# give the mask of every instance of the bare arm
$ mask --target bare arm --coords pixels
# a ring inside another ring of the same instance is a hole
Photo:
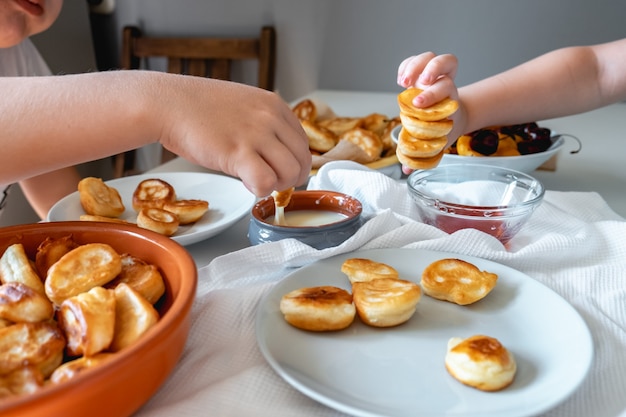
[[[241,178],[248,188],[258,196],[269,195],[273,189],[283,189],[302,184],[308,176],[311,162],[307,139],[297,119],[283,100],[274,93],[240,84],[208,79],[142,71],[112,71],[96,73],[50,77],[32,77],[0,78],[0,146],[0,183],[7,184],[87,161],[98,159],[158,141],[168,149],[196,163]]]
[[[610,43],[588,47],[573,47],[561,49],[548,53],[505,72],[459,89],[459,94],[467,114],[466,132],[490,125],[522,123],[579,113],[607,105],[626,97],[626,39]]]
[[[436,55],[428,53],[408,58],[399,67],[398,84],[405,87],[415,85],[425,90],[413,104],[421,107],[426,107],[448,96],[459,99],[461,103],[460,109],[454,117],[455,126],[449,137],[450,143],[460,135],[490,125],[522,123],[573,114],[594,109],[626,98],[626,39],[593,46],[565,48],[553,51],[504,72],[458,89],[454,83],[457,67],[456,57],[449,55]]]
[[[53,205],[61,198],[77,190],[77,186],[80,179],[80,175],[75,167],[67,167],[31,178],[21,181],[20,185],[25,196],[35,211],[43,221],[46,217],[48,212]]]

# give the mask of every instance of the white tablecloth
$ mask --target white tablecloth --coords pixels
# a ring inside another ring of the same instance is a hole
[[[292,240],[250,247],[217,258],[199,271],[199,283],[190,336],[181,361],[163,387],[139,412],[139,416],[312,416],[337,416],[342,414],[306,397],[281,379],[266,363],[257,346],[254,326],[257,306],[264,293],[293,269],[330,256],[360,249],[387,248],[419,248],[453,252],[484,258],[509,266],[523,272],[556,291],[573,305],[585,320],[593,335],[595,355],[590,372],[580,388],[567,400],[545,415],[586,417],[619,416],[626,408],[626,242],[626,221],[610,209],[598,194],[586,192],[563,192],[547,191],[543,202],[523,229],[506,248],[496,239],[474,230],[464,230],[450,235],[413,220],[415,213],[403,183],[349,162],[327,164],[309,183],[309,188],[337,190],[356,196],[364,204],[364,215],[370,219],[353,237],[340,246],[319,251]]]

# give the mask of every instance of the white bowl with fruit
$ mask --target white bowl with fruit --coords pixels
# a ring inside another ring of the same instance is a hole
[[[579,148],[570,153],[577,153],[580,149],[580,142],[574,136],[554,133],[548,128],[538,126],[535,122],[517,125],[486,129],[482,129],[461,137],[446,151],[439,165],[467,163],[503,167],[527,173],[533,172],[557,154],[564,146],[566,137],[570,137],[579,142]],[[396,142],[401,126],[398,126],[391,135]]]

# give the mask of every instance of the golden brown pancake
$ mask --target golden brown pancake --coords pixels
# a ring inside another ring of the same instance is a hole
[[[458,108],[458,102],[448,97],[441,101],[425,108],[418,108],[413,105],[413,99],[423,91],[418,88],[407,88],[398,95],[398,102],[401,112],[424,121],[437,121],[445,119],[455,113]]]
[[[449,340],[445,360],[445,366],[449,373],[456,379],[466,385],[485,391],[497,391],[505,388],[513,382],[517,368],[515,359],[511,352],[507,349],[495,338],[483,335],[476,335],[465,339],[456,337]]]
[[[481,270],[471,263],[458,259],[447,258],[439,260],[430,264],[423,270],[421,284],[424,293],[434,298],[451,302],[461,305],[465,305],[473,303],[485,297],[495,286],[498,278],[497,274]]]
[[[341,272],[347,275],[351,283],[369,281],[376,279],[387,278],[399,278],[399,274],[397,270],[389,265],[364,258],[351,258],[344,261],[341,267]]]
[[[288,323],[300,329],[319,332],[340,330],[350,326],[356,316],[356,310],[352,300],[352,296],[347,290],[332,286],[321,286],[297,289],[286,294],[281,298],[280,309]]]
[[[365,324],[376,327],[389,327],[401,324],[409,320],[416,311],[416,306],[421,297],[421,291],[419,286],[413,282],[400,279],[385,278],[364,282],[355,282],[352,287],[353,291],[353,298],[357,313],[360,318]]]
[[[400,152],[406,156],[416,158],[428,158],[437,156],[441,152],[443,151],[447,144],[447,137],[443,136],[438,138],[422,139],[412,137],[403,127],[399,134],[397,147],[399,152]]]

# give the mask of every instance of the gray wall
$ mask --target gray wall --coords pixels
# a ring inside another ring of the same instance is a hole
[[[396,91],[395,76],[398,63],[407,56],[429,50],[455,53],[461,62],[457,82],[462,85],[503,70],[552,49],[568,45],[593,43],[626,37],[626,2],[603,0],[595,2],[587,0],[384,0],[147,0],[118,0],[115,13],[119,32],[124,24],[140,24],[148,33],[165,35],[182,34],[192,35],[213,34],[255,35],[262,24],[275,24],[278,32],[278,60],[277,89],[289,101],[316,88],[381,91]]]

